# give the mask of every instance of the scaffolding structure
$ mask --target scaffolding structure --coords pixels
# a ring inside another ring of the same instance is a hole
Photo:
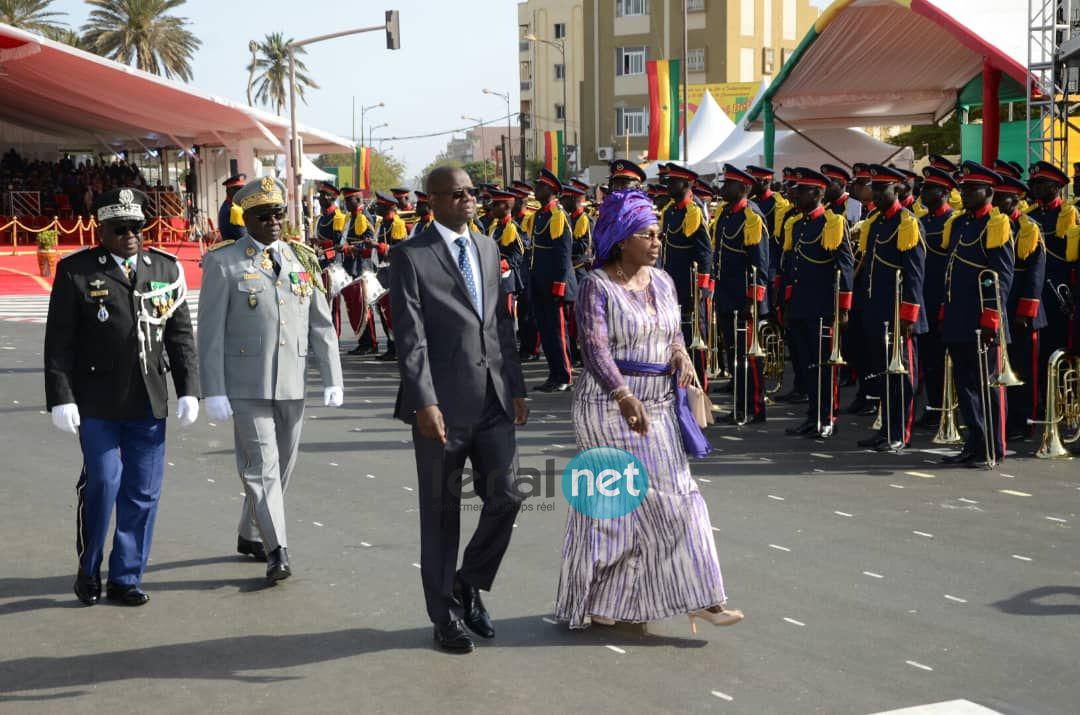
[[[1080,33],[1073,35],[1073,6],[1080,10],[1080,0],[1028,0],[1029,14],[1028,69],[1032,77],[1027,87],[1026,118],[1026,132],[1027,148],[1025,165],[1029,166],[1040,159],[1062,167],[1068,158],[1069,110],[1070,91],[1076,91],[1069,80],[1076,70],[1069,71],[1070,57],[1080,58]]]

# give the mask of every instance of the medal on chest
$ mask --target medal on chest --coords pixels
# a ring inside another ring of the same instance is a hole
[[[310,273],[305,271],[301,272],[291,272],[289,275],[292,293],[300,298],[301,302],[312,294],[313,288]]]
[[[104,301],[99,301],[99,309],[97,313],[97,319],[102,323],[106,322],[109,318],[109,312],[105,306]]]
[[[265,270],[271,270],[273,267],[273,263],[269,253],[269,249],[265,249],[262,253],[262,255],[260,263],[260,267]]]

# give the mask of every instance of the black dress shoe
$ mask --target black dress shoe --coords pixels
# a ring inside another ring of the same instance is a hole
[[[874,450],[879,452],[900,451],[907,446],[903,442],[899,440],[891,442],[883,439],[882,441],[873,447]]]
[[[876,404],[868,403],[860,412],[856,413],[859,416],[876,416],[878,413],[878,408]]]
[[[553,383],[550,381],[546,381],[533,388],[535,391],[548,393],[553,391]]]
[[[291,574],[287,551],[286,547],[279,546],[268,555],[268,563],[266,575],[267,580],[273,583],[288,578]]]
[[[434,639],[437,646],[443,650],[454,653],[468,653],[474,650],[474,642],[468,634],[460,620],[453,620],[444,625],[434,624]]]
[[[790,403],[808,403],[809,399],[808,394],[801,392],[793,391],[789,396],[787,401]]]
[[[378,347],[373,345],[365,346],[359,345],[346,353],[350,355],[355,355],[378,354]]]
[[[257,561],[266,562],[267,558],[264,546],[262,542],[247,539],[238,535],[237,552],[241,554],[253,556]]]
[[[148,594],[144,592],[136,585],[115,584],[110,582],[106,586],[106,598],[111,601],[117,602],[121,605],[134,607],[144,605],[150,600]]]
[[[875,434],[870,437],[859,440],[858,439],[857,446],[865,448],[877,448],[880,444],[887,443],[887,438],[881,434]]]
[[[101,594],[101,587],[100,578],[88,575],[79,569],[73,588],[75,594],[80,602],[88,606],[94,605],[99,601]]]
[[[378,356],[376,359],[380,361],[392,361],[397,359],[396,350],[388,350],[388,351]]]
[[[569,383],[553,383],[551,391],[554,392],[562,392],[570,390],[571,386]]]
[[[491,619],[481,599],[479,589],[468,584],[457,574],[455,578],[453,593],[456,599],[460,601],[463,607],[465,624],[475,633],[484,638],[494,638],[495,632]]]
[[[816,431],[816,424],[808,420],[806,420],[798,426],[786,429],[785,433],[790,436],[802,436],[815,433]]]
[[[966,450],[962,450],[958,455],[949,455],[942,458],[941,462],[945,464],[951,464],[962,465],[977,461],[978,457],[974,452]]]

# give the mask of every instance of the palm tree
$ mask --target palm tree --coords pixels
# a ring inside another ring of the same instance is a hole
[[[133,64],[139,69],[150,73],[188,81],[192,79],[191,59],[202,42],[187,29],[188,19],[167,14],[171,10],[182,6],[186,0],[86,0],[94,9],[82,29],[85,41],[99,54],[127,65]]]
[[[64,25],[52,19],[68,14],[63,12],[52,11],[48,9],[54,0],[0,0],[0,22],[28,31],[48,36],[48,32],[64,30]]]
[[[89,51],[93,51],[82,35],[70,28],[60,28],[53,30],[49,30],[43,33],[47,37],[52,40],[66,44],[81,50]]]
[[[288,99],[288,43],[293,40],[284,38],[281,32],[267,34],[262,42],[258,43],[256,59],[246,67],[258,84],[254,99],[259,103],[272,106],[275,113],[280,115]],[[305,89],[319,89],[318,83],[308,75],[306,66],[300,59],[296,59],[295,64],[297,95],[301,101],[305,101]],[[305,54],[305,48],[301,47],[295,50],[296,55]]]

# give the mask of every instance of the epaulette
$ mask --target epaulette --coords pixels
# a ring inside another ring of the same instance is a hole
[[[589,220],[587,215],[583,214],[577,218],[573,233],[574,239],[580,239],[587,235],[589,227]]]
[[[915,214],[915,216],[920,219],[926,216],[930,212],[923,204],[920,198],[913,203],[911,211]]]
[[[370,223],[363,211],[362,211],[357,214],[353,227],[354,233],[358,236],[362,235],[370,229]]]
[[[235,243],[235,240],[227,240],[219,241],[211,246],[207,250],[210,252],[216,251],[229,245]]]
[[[1075,226],[1066,233],[1066,245],[1065,258],[1066,262],[1076,262],[1080,256],[1080,226]]]
[[[843,240],[846,221],[845,217],[826,209],[825,214],[826,221],[823,228],[821,242],[824,249],[831,251],[835,251],[841,244]]]
[[[499,240],[500,245],[504,246],[508,246],[519,240],[517,228],[513,221],[509,221],[505,226]],[[497,225],[493,221],[492,226]]]
[[[763,236],[764,220],[762,216],[751,208],[749,203],[744,210],[744,226],[743,230],[744,238],[743,246],[755,246],[759,244]]]
[[[178,261],[178,257],[174,254],[170,253],[159,248],[152,246],[148,246],[147,250],[168,258],[174,261]]]
[[[1033,220],[1026,216],[1021,215],[1019,222],[1020,227],[1016,243],[1016,257],[1021,260],[1025,259],[1033,253],[1037,247],[1041,236],[1039,225]]]
[[[897,248],[901,251],[906,251],[912,249],[918,244],[920,237],[918,220],[912,212],[903,210],[897,231]]]
[[[395,215],[393,219],[390,231],[390,239],[396,241],[404,240],[408,234],[407,228],[404,220],[398,216]]]
[[[524,231],[527,235],[531,234],[534,222],[534,213],[526,213],[522,218],[520,223],[523,233]]]
[[[995,208],[991,212],[986,228],[986,249],[1000,248],[1009,242],[1012,236],[1012,230],[1010,218]]]
[[[317,256],[316,250],[304,242],[297,237],[288,238],[288,243],[295,253],[299,248],[300,252],[307,253],[313,256]]]
[[[674,200],[669,199],[659,210],[660,215],[663,216],[668,210],[670,208],[676,204]]]
[[[319,264],[318,254],[313,248],[305,243],[298,237],[293,237],[286,240],[287,245],[291,248],[298,262],[311,274],[313,278],[321,273],[321,268]],[[314,283],[321,292],[326,293],[326,289],[322,280],[313,280]]]
[[[948,199],[949,205],[956,211],[963,209],[963,203],[959,191],[956,189],[951,189]]]
[[[345,228],[347,221],[347,215],[339,210],[337,210],[334,215],[332,227],[335,232],[340,232]]]
[[[1055,229],[1056,236],[1064,237],[1071,228],[1078,225],[1077,212],[1077,207],[1066,204],[1062,204],[1059,213]]]
[[[874,210],[862,223],[862,228],[859,237],[859,252],[864,255],[868,247],[868,238],[874,223],[880,216],[880,211]]]
[[[798,212],[792,212],[785,220],[783,228],[783,234],[784,238],[783,245],[783,251],[790,251],[793,246],[793,229],[795,224],[802,218],[802,214]]]
[[[243,209],[236,204],[232,204],[230,210],[229,221],[231,225],[240,226],[244,226],[243,215]]]
[[[952,226],[956,219],[965,213],[963,209],[954,210],[954,211],[946,221],[943,228],[941,248],[944,250],[949,248],[950,244]]]
[[[683,225],[682,227],[684,236],[689,237],[697,231],[702,225],[704,215],[700,207],[692,201],[686,205],[684,216]]]
[[[561,238],[566,229],[567,223],[566,215],[560,207],[556,206],[551,212],[551,216],[547,226],[549,234],[552,240],[557,240]]]
[[[1018,208],[1022,214],[1026,214],[1030,212],[1034,208],[1035,204],[1029,204],[1025,199],[1020,199],[1018,203]]]

